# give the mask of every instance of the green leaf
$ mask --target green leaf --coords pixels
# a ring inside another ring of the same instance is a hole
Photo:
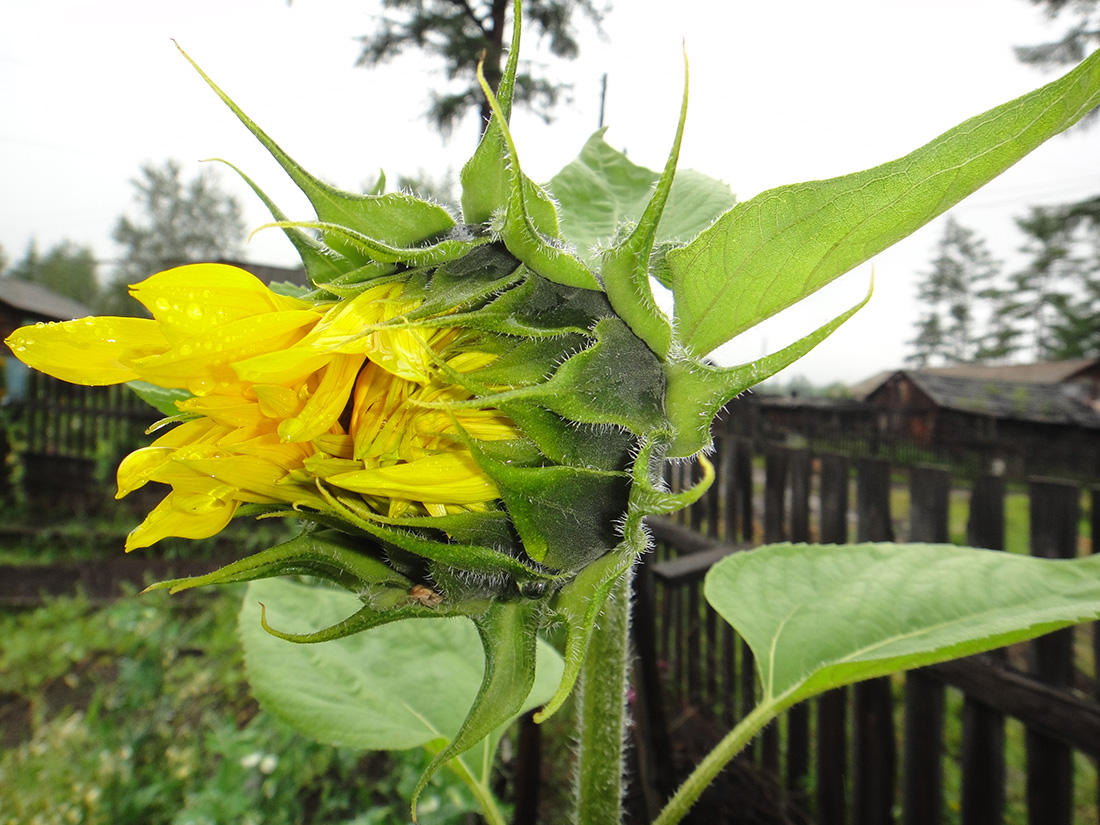
[[[321,222],[338,225],[366,234],[383,244],[399,247],[408,247],[436,237],[450,230],[455,224],[453,217],[440,205],[427,202],[406,194],[361,195],[342,191],[312,176],[291,158],[220,89],[181,48],[182,54],[212,89],[267,150],[309,200]],[[355,254],[354,247],[348,247],[339,237],[331,238],[326,235],[329,245],[358,263],[365,263],[367,259]],[[292,231],[295,227],[287,226],[288,236],[293,241],[297,240]]]
[[[471,224],[489,224],[498,212],[509,208],[511,190],[517,181],[528,216],[534,229],[552,238],[559,237],[558,213],[554,202],[544,190],[529,179],[520,170],[508,130],[519,59],[522,23],[521,2],[513,2],[513,22],[512,39],[502,76],[495,97],[485,85],[486,94],[493,107],[493,115],[474,154],[461,171],[460,180],[462,187],[461,201],[464,220]],[[479,67],[479,80],[484,81]]]
[[[483,616],[473,617],[484,652],[484,671],[480,687],[460,727],[450,738],[449,744],[437,754],[425,772],[413,793],[412,808],[415,817],[417,799],[434,773],[450,761],[475,748],[482,749],[496,745],[489,737],[525,710],[534,707],[529,698],[536,681],[537,631],[540,610],[537,603],[524,599],[508,601],[495,600]],[[481,761],[485,783],[489,780],[490,760]]]
[[[828,180],[790,185],[771,190],[733,208],[688,246],[668,252],[678,330],[687,349],[699,357],[806,296],[908,235],[1001,173],[1048,139],[1072,125],[1100,101],[1100,51],[1064,77],[1040,89],[969,120],[903,158],[869,170]]]
[[[675,434],[666,454],[672,458],[685,458],[707,448],[712,444],[711,424],[721,408],[739,394],[785,368],[809,352],[864,306],[871,297],[870,291],[863,301],[797,341],[774,353],[739,366],[719,367],[690,357],[668,363],[666,367],[667,384],[666,407]]]
[[[485,660],[479,635],[473,624],[461,619],[409,620],[388,624],[344,639],[311,645],[292,644],[270,635],[261,628],[259,602],[263,602],[269,612],[297,625],[293,629],[307,634],[313,628],[333,625],[362,606],[354,596],[337,590],[303,585],[280,578],[250,583],[242,608],[239,630],[244,649],[247,675],[263,708],[309,738],[328,744],[365,749],[402,749],[432,744],[435,751],[457,735],[482,684]],[[540,705],[551,697],[563,671],[560,657],[546,644],[538,642],[539,665],[530,694],[520,698],[515,712]],[[499,735],[495,734],[461,757],[479,779],[484,782]]]
[[[631,162],[626,155],[610,146],[603,137],[606,129],[600,129],[589,138],[578,156],[552,178],[547,187],[559,204],[562,235],[576,247],[578,255],[589,262],[598,258],[597,247],[615,237],[622,224],[639,221],[648,204],[661,174]],[[656,243],[676,240],[686,243],[734,205],[736,198],[727,184],[698,172],[685,170],[676,173],[669,198],[657,230]]]
[[[571,694],[580,674],[596,624],[615,585],[630,568],[636,558],[645,548],[644,539],[633,544],[627,542],[588,565],[554,597],[552,608],[556,616],[564,622],[566,631],[565,644],[564,671],[557,691],[535,718],[540,724],[555,713]]]
[[[517,401],[538,404],[572,421],[583,424],[605,424],[624,428],[640,435],[662,425],[663,390],[665,378],[658,358],[629,329],[621,320],[612,317],[599,319],[591,328],[596,341],[584,350],[571,356],[560,365],[552,376],[543,383],[495,393],[486,393],[482,397],[448,404],[450,409],[497,407]]]
[[[186,400],[192,397],[192,393],[184,389],[168,389],[143,381],[129,381],[126,386],[147,403],[164,415],[169,416],[179,415],[180,411],[175,402]]]
[[[853,546],[817,546],[784,544],[733,555],[716,564],[705,579],[705,598],[746,640],[754,652],[763,691],[760,706],[785,707],[830,688],[906,669],[976,653],[1034,637],[1100,615],[1100,555],[1065,562],[945,545],[866,544]]]

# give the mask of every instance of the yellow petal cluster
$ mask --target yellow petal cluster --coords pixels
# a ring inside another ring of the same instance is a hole
[[[99,317],[20,328],[6,340],[13,353],[31,367],[72,383],[98,385],[140,380],[193,394],[176,406],[190,418],[124,459],[117,472],[119,498],[153,480],[170,486],[170,493],[127,538],[127,550],[147,546],[167,536],[203,538],[221,531],[242,503],[277,504],[328,512],[338,500],[386,517],[439,515],[488,507],[500,496],[476,463],[464,439],[499,440],[517,436],[510,420],[495,410],[446,410],[447,402],[469,399],[470,393],[447,378],[454,372],[468,372],[488,364],[495,356],[456,346],[457,332],[402,323],[419,302],[405,297],[403,283],[374,286],[350,300],[324,303],[278,295],[245,270],[222,264],[195,264],[162,272],[131,288],[131,293],[151,312],[153,319]]]

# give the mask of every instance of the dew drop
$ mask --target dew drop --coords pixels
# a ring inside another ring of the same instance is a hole
[[[548,587],[545,581],[535,580],[537,581],[526,581],[518,582],[517,585],[520,594],[526,598],[533,599],[539,599],[546,595]]]
[[[205,377],[191,378],[188,382],[188,390],[197,396],[208,396],[215,388],[215,380]]]
[[[160,297],[155,301],[154,305],[157,310],[164,311],[168,310],[170,306],[170,302],[164,297]]]
[[[187,315],[191,318],[197,320],[202,318],[204,314],[204,309],[199,303],[192,303],[187,305]]]
[[[193,347],[189,344],[182,344],[179,348],[179,355],[183,357],[187,357],[191,355],[193,351]]]

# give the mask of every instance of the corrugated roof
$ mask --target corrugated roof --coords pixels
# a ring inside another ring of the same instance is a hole
[[[1074,387],[1064,384],[1003,381],[940,374],[926,370],[899,372],[907,377],[941,407],[970,413],[1044,423],[1100,428],[1100,415],[1085,402]]]
[[[922,368],[919,373],[998,381],[1052,384],[1058,383],[1097,363],[1100,359],[1094,358],[1078,359],[998,366],[966,364],[932,368]]]
[[[62,321],[85,317],[93,314],[92,310],[76,301],[60,295],[40,285],[8,278],[0,278],[0,301],[22,311],[51,320]]]

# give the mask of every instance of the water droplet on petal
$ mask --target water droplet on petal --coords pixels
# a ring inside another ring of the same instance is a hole
[[[198,377],[187,380],[188,388],[190,392],[197,396],[205,396],[210,394],[215,388],[215,381],[208,377]]]

